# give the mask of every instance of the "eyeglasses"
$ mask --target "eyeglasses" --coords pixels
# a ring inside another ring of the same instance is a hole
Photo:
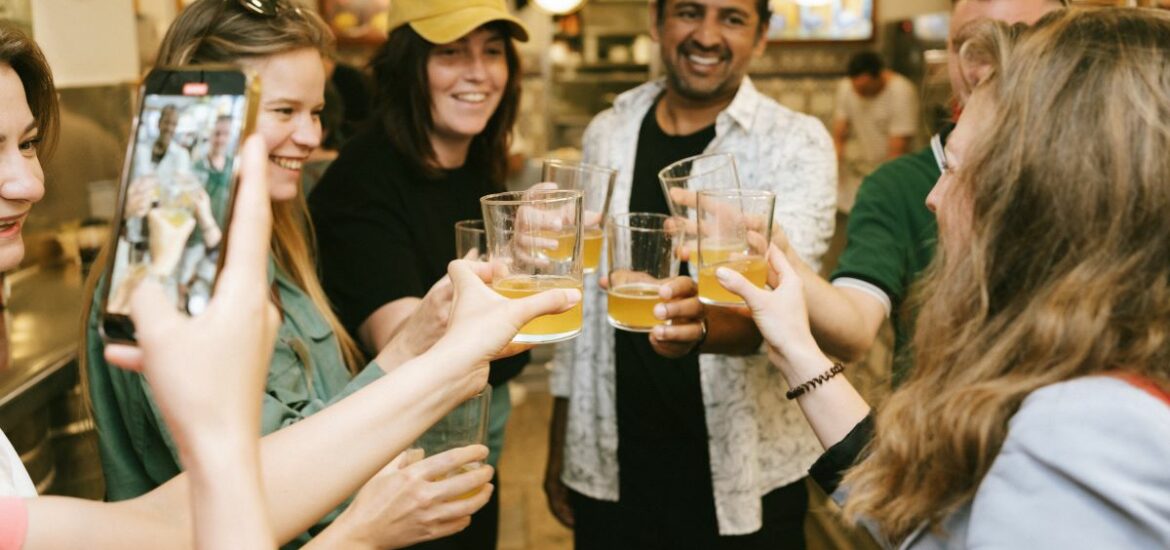
[[[955,126],[953,123],[946,123],[931,139],[930,146],[940,172],[945,173],[951,171],[951,167],[946,157],[945,146],[947,139]]]

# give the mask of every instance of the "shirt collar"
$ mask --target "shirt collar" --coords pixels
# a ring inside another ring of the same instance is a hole
[[[717,129],[722,129],[724,120],[729,119],[750,133],[755,116],[754,116],[762,97],[752,83],[750,77],[744,76],[733,100],[717,117]],[[653,106],[655,100],[665,89],[665,77],[660,77],[618,96],[614,103],[615,111],[624,112],[628,110],[635,112],[644,112]]]

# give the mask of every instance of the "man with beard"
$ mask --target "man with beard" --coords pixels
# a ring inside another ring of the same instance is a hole
[[[757,328],[737,310],[703,306],[695,297],[695,283],[685,274],[669,283],[670,300],[655,307],[658,318],[671,321],[646,334],[616,331],[606,323],[605,294],[594,279],[587,280],[584,331],[576,340],[560,345],[552,382],[555,401],[545,486],[553,513],[563,522],[574,527],[576,548],[802,548],[807,496],[803,476],[820,452],[798,410],[783,397],[787,385],[758,352],[760,342]],[[776,221],[805,260],[816,266],[833,232],[836,197],[836,162],[831,138],[819,120],[789,110],[756,91],[745,74],[750,60],[764,52],[769,12],[767,0],[663,0],[650,6],[652,36],[658,41],[666,76],[618,96],[613,107],[594,118],[584,137],[585,161],[619,170],[611,202],[611,212],[669,212],[656,174],[670,163],[701,153],[728,152],[735,155],[743,188],[772,190],[777,196]]]

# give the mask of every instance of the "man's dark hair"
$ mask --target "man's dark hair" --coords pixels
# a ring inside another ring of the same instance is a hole
[[[767,26],[770,21],[772,13],[770,5],[770,0],[756,0],[756,10],[759,16],[758,31],[762,31]],[[665,7],[670,0],[655,0],[657,22],[660,24],[664,21]]]
[[[883,60],[877,53],[870,51],[865,51],[856,54],[850,58],[847,68],[847,75],[851,78],[857,77],[866,74],[876,77],[880,76],[885,67]]]

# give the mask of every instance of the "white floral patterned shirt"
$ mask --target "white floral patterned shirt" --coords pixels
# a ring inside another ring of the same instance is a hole
[[[772,490],[801,479],[822,451],[797,405],[784,397],[788,385],[762,354],[744,357],[704,354],[700,358],[700,371],[717,519],[721,535],[747,534],[760,530],[762,513],[761,497]],[[775,218],[796,252],[816,270],[834,232],[836,205],[836,158],[831,138],[820,120],[790,110],[759,93],[746,76],[731,104],[716,118],[716,135],[705,151],[735,153],[742,187],[771,190],[777,195]],[[551,381],[553,395],[570,398],[562,479],[569,487],[592,498],[611,501],[619,499],[613,332],[606,319],[606,299],[594,276],[586,278],[584,331],[576,339],[559,345]],[[656,80],[619,95],[613,107],[595,117],[584,134],[584,161],[616,168],[619,172],[611,203],[611,214],[628,210],[639,130],[645,116],[664,90],[663,80]]]

